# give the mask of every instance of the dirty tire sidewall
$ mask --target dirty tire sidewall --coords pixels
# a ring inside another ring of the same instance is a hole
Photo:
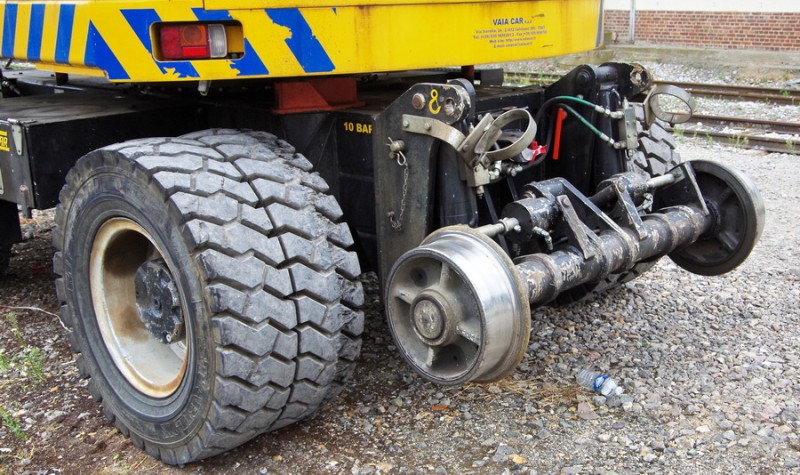
[[[182,445],[182,441],[193,436],[202,424],[204,417],[198,415],[207,411],[210,400],[208,396],[213,375],[213,353],[207,318],[196,317],[206,315],[194,261],[179,232],[179,220],[172,216],[159,190],[147,181],[145,176],[132,170],[129,163],[122,161],[117,165],[101,165],[87,170],[85,166],[78,170],[80,177],[72,182],[79,186],[68,205],[66,220],[71,223],[64,234],[64,254],[71,257],[64,260],[64,278],[68,284],[66,300],[72,312],[83,317],[73,319],[75,337],[83,341],[78,345],[84,353],[80,361],[82,373],[91,375],[90,390],[94,397],[102,401],[106,415],[120,427],[128,428],[146,439],[158,440],[161,445]],[[173,274],[180,293],[185,316],[188,366],[182,382],[174,393],[163,399],[148,397],[131,386],[111,358],[98,327],[89,284],[89,266],[94,235],[105,221],[118,217],[128,218],[144,228],[157,245]],[[84,163],[115,162],[110,151],[99,151]]]

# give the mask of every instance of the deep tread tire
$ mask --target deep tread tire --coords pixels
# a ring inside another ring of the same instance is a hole
[[[153,138],[130,141],[94,151],[82,158],[68,175],[56,214],[54,266],[63,319],[72,330],[73,351],[81,353],[77,363],[93,397],[103,404],[104,414],[137,446],[167,463],[183,464],[224,452],[260,434],[312,416],[343,389],[352,373],[361,345],[363,291],[356,277],[361,273],[356,254],[347,249],[353,242],[336,200],[327,194],[328,185],[289,144],[267,133],[218,129],[194,133],[178,138]],[[137,395],[108,356],[98,332],[87,278],[87,245],[104,216],[125,216],[148,230],[179,270],[176,280],[184,299],[190,303],[192,358],[180,389],[165,402]]]
[[[648,128],[644,127],[644,111],[641,104],[635,104],[639,142],[637,150],[628,162],[629,172],[638,170],[652,177],[663,175],[681,163],[680,155],[675,150],[677,144],[674,136],[664,128],[666,124],[657,120]],[[657,259],[652,261],[640,262],[627,271],[610,275],[600,282],[578,286],[559,295],[556,302],[559,306],[582,300],[589,300],[620,286],[635,279],[655,266]]]

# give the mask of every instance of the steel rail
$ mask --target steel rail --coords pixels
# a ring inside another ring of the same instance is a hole
[[[672,85],[683,88],[698,97],[769,102],[777,104],[800,105],[800,90],[737,85],[712,84],[675,81],[653,81],[657,85]],[[510,81],[525,81],[537,84],[546,84],[554,82],[561,78],[561,75],[546,73],[536,73],[505,71],[505,78]]]
[[[726,116],[698,114],[694,114],[690,120],[691,123],[701,123],[705,125],[727,127],[756,128],[760,131],[800,136],[800,122],[777,121],[753,118],[746,118]]]
[[[729,85],[712,84],[670,81],[655,81],[655,84],[667,84],[683,88],[697,97],[713,98],[731,100],[740,100],[766,102],[778,104],[791,105],[800,105],[800,90],[772,88],[751,86]]]
[[[706,139],[721,144],[743,149],[760,150],[777,153],[782,153],[800,155],[800,138],[796,137],[778,137],[763,135],[756,135],[745,133],[726,132],[712,129],[687,129],[677,132],[668,127],[668,130],[688,138],[701,139]]]

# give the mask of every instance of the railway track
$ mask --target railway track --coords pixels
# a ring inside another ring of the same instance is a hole
[[[771,152],[796,154],[800,156],[800,123],[727,116],[694,114],[689,122],[675,129],[674,132],[679,135],[702,138],[724,144],[749,149],[756,149]],[[694,97],[731,101],[744,101],[763,102],[776,105],[792,105],[800,107],[800,90],[731,85],[706,84],[686,82],[656,81],[655,84],[666,84],[680,87],[690,92]],[[518,72],[506,72],[506,81],[513,84],[550,84],[563,76],[550,74]]]
[[[800,155],[800,137],[791,137],[754,134],[714,129],[689,128],[676,130],[668,128],[667,129],[680,136],[703,139],[738,148],[753,150],[762,150],[768,152]]]
[[[784,105],[800,105],[800,90],[731,85],[708,84],[684,82],[655,81],[655,84],[667,84],[680,87],[690,92],[696,97],[702,97],[716,99],[743,101],[756,101]]]
[[[711,84],[687,82],[663,81],[653,81],[657,85],[671,85],[680,87],[690,92],[696,97],[700,97],[729,100],[766,102],[777,104],[800,105],[800,90],[733,85]],[[544,73],[513,72],[507,71],[505,75],[506,81],[513,83],[524,83],[545,85],[554,82],[564,76]]]

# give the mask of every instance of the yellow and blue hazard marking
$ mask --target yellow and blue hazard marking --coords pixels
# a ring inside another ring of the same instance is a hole
[[[229,0],[223,9],[205,10],[203,0],[159,0],[148,2],[134,0],[70,1],[49,0],[41,2],[0,0],[0,56],[33,62],[41,69],[107,77],[110,81],[143,82],[310,76],[333,74],[353,74],[521,60],[594,49],[602,35],[601,0],[482,0],[431,0],[426,3],[346,0],[341,7],[250,8],[267,3],[253,0]],[[237,57],[184,61],[159,61],[155,50],[153,25],[164,22],[191,22],[197,21],[242,25]],[[277,2],[284,7],[293,2]]]
[[[276,24],[288,28],[292,33],[291,37],[287,39],[286,43],[306,73],[316,73],[331,72],[335,70],[335,66],[319,41],[315,36],[299,9],[295,8],[278,9],[266,10],[268,17]]]
[[[69,64],[69,52],[75,14],[75,4],[64,4],[59,6],[57,29],[57,35],[54,61],[61,64]]]

